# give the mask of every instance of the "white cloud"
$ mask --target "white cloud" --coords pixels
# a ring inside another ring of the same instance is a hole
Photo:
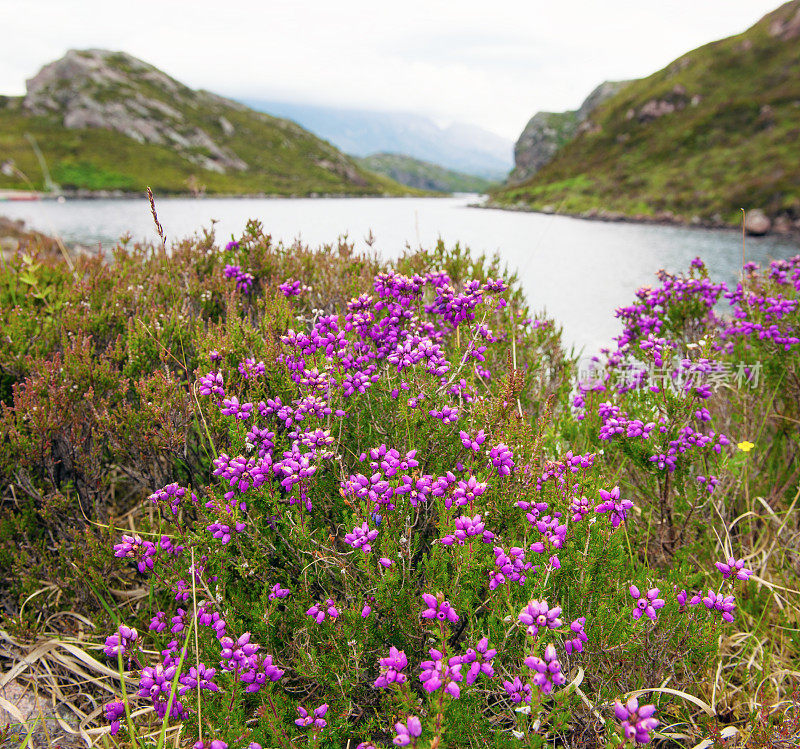
[[[100,47],[124,50],[158,66],[189,85],[233,96],[275,98],[356,107],[420,112],[447,119],[472,122],[514,139],[532,114],[538,110],[574,108],[602,80],[646,76],[695,46],[742,31],[778,4],[775,0],[631,0],[582,1],[510,0],[449,2],[414,0],[393,4],[361,0],[218,3],[208,0],[125,3],[109,0],[4,0],[0,18],[4,48],[0,68],[0,92],[18,95],[24,92],[24,80],[70,48]]]

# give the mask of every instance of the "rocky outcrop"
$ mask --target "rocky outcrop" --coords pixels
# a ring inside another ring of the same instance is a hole
[[[247,164],[208,132],[189,120],[185,113],[187,108],[195,110],[223,103],[225,107],[240,108],[239,104],[202,92],[195,92],[152,66],[125,53],[94,49],[81,51],[71,50],[62,58],[46,66],[33,78],[27,81],[23,108],[32,114],[57,116],[66,129],[100,128],[117,131],[139,142],[170,146],[188,160],[205,169],[220,172],[247,170]],[[235,128],[226,118],[220,117],[217,122],[222,135],[229,136]]]
[[[762,236],[768,233],[772,227],[772,223],[769,217],[767,217],[763,211],[759,209],[748,211],[745,218],[745,230],[749,235],[756,236]]]
[[[598,126],[589,117],[600,105],[627,85],[628,81],[606,81],[593,90],[578,109],[561,113],[539,112],[528,122],[514,148],[515,167],[507,179],[510,185],[521,183],[530,178],[553,158],[560,148],[581,132],[595,132]]]
[[[564,113],[539,112],[529,121],[516,143],[514,151],[515,167],[508,177],[509,184],[521,183],[534,174],[552,159],[560,148],[574,136],[578,126],[577,111],[569,111]]]

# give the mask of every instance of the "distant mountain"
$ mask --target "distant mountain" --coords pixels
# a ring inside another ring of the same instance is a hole
[[[248,106],[273,115],[290,119],[330,142],[346,153],[361,157],[376,153],[391,153],[402,154],[440,165],[446,168],[495,180],[504,179],[513,165],[512,155],[513,145],[511,141],[475,126],[458,123],[442,128],[431,119],[420,115],[329,107],[262,100],[245,100]]]
[[[399,154],[379,153],[356,159],[364,168],[390,178],[404,185],[421,190],[446,193],[461,192],[484,193],[493,183],[483,178],[446,169],[438,165]]]
[[[73,190],[140,191],[148,185],[159,192],[262,193],[285,195],[335,194],[407,194],[410,190],[364,169],[334,147],[291,122],[253,111],[241,104],[203,91],[194,91],[146,63],[124,53],[93,49],[69,52],[63,58],[46,66],[28,82],[25,97],[0,97],[0,188],[27,189],[54,183]]]
[[[633,81],[598,106],[546,164],[520,184],[510,184],[493,194],[493,205],[613,218],[618,217],[681,221],[714,225],[734,225],[741,219],[741,207],[752,213],[754,233],[773,227],[778,231],[800,230],[800,42],[800,0],[794,0],[781,6],[743,33],[693,50],[647,78]]]

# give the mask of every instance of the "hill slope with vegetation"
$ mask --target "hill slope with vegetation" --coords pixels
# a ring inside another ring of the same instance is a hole
[[[477,176],[447,169],[442,166],[401,154],[387,153],[377,153],[357,160],[362,167],[387,177],[407,186],[418,189],[444,193],[461,192],[483,193],[493,184],[490,180]]]
[[[124,53],[100,50],[72,51],[28,81],[25,97],[0,97],[0,189],[47,189],[49,181],[64,189],[141,191],[148,185],[160,192],[302,195],[321,194],[408,194],[408,189],[367,171],[334,147],[290,121],[274,118],[208,92],[192,90],[152,66]],[[44,169],[37,158],[37,144],[45,161]],[[45,178],[45,168],[50,170],[52,181]]]
[[[501,189],[494,196],[493,205],[568,213],[701,222],[719,225],[738,222],[741,208],[762,210],[778,230],[800,229],[800,173],[796,168],[800,150],[800,54],[800,0],[793,0],[763,18],[746,32],[704,46],[685,55],[646,79],[633,81],[596,109],[582,131],[560,149],[555,158],[526,182]]]

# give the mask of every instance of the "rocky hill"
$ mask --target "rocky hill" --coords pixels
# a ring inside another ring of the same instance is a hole
[[[399,185],[365,170],[347,156],[294,123],[254,111],[241,104],[204,91],[194,91],[150,65],[125,53],[96,50],[70,51],[63,58],[46,66],[27,82],[25,97],[0,97],[0,188],[45,188],[47,168],[61,189],[138,191],[149,185],[162,192],[259,193],[290,195],[329,194],[400,194],[407,191]],[[42,151],[44,167],[37,158],[36,146]]]
[[[518,184],[530,178],[546,164],[550,162],[562,147],[579,133],[595,126],[588,117],[599,105],[622,89],[629,81],[612,82],[606,81],[598,86],[586,99],[578,110],[572,110],[558,113],[541,111],[535,114],[527,124],[515,145],[514,152],[515,167],[508,177],[508,184]]]
[[[631,82],[594,109],[585,128],[562,146],[550,161],[520,184],[509,184],[493,195],[493,205],[599,217],[686,222],[719,226],[738,223],[742,208],[767,217],[761,226],[783,231],[800,228],[800,52],[800,0],[792,0],[769,14],[744,33],[700,47],[647,78]]]
[[[422,190],[445,193],[462,192],[483,193],[493,184],[487,179],[447,169],[439,165],[400,154],[386,153],[377,153],[357,160],[364,168],[383,175],[404,185]]]

